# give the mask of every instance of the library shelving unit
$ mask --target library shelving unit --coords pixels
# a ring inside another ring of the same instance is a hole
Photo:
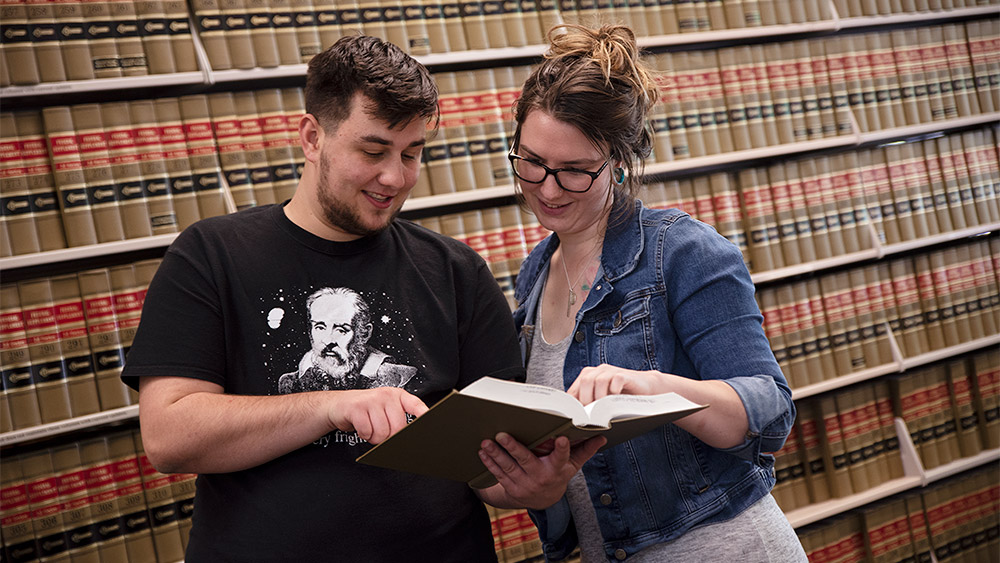
[[[0,100],[18,108],[37,108],[103,92],[134,91],[137,97],[165,94],[198,92],[280,81],[304,80],[306,64],[244,70],[212,70],[196,32],[193,36],[200,72],[104,79],[0,88]],[[831,19],[818,22],[675,34],[639,38],[639,46],[651,51],[732,45],[744,42],[773,42],[903,26],[934,25],[1000,16],[1000,4],[920,13],[840,18],[830,2]],[[855,123],[851,134],[714,155],[649,163],[644,171],[648,178],[693,176],[711,170],[735,170],[767,160],[801,158],[827,151],[842,151],[975,126],[998,126],[1000,111],[872,132],[862,132]],[[788,518],[798,528],[912,488],[917,488],[966,469],[998,461],[1000,450],[992,450],[927,471],[921,467],[902,420],[896,420],[906,476],[850,497],[828,501],[788,512]],[[114,263],[116,258],[130,253],[163,251],[176,237],[176,233],[0,258],[0,270],[8,280],[47,275],[48,271],[60,271],[81,261]],[[1000,231],[1000,223],[991,223],[886,246],[873,237],[873,248],[852,254],[751,274],[755,284],[769,284],[825,270],[832,270]],[[891,363],[793,390],[795,399],[800,399],[1000,344],[1000,334],[910,358],[898,357]],[[138,406],[131,406],[0,434],[0,448],[22,447],[83,430],[137,420]],[[525,46],[415,56],[433,71],[451,68],[483,68],[532,63],[546,50],[541,44]],[[512,203],[515,189],[510,184],[446,194],[412,198],[404,204],[403,211],[429,215],[447,213],[458,207],[466,209]],[[236,208],[229,193],[226,204],[230,213]]]

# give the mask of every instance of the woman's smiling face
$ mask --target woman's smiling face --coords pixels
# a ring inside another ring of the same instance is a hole
[[[572,193],[561,188],[551,173],[540,184],[518,180],[522,192],[529,207],[544,227],[557,233],[563,238],[569,234],[601,233],[606,223],[611,195],[613,162],[601,171],[589,190],[583,193]],[[520,127],[519,143],[515,151],[517,155],[527,160],[537,162],[553,169],[564,169],[569,168],[593,172],[599,171],[611,156],[598,147],[576,127],[553,117],[542,110],[536,109],[528,113]]]

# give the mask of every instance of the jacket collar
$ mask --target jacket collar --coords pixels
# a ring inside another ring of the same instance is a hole
[[[611,212],[601,256],[601,264],[606,280],[613,282],[628,274],[634,270],[644,249],[643,220],[646,209],[636,200],[632,214],[627,214],[625,205],[617,203]],[[521,304],[529,291],[536,286],[537,279],[545,270],[553,254],[560,244],[558,235],[553,233],[538,244],[523,266],[520,276],[525,276],[530,283],[518,283],[515,298]]]

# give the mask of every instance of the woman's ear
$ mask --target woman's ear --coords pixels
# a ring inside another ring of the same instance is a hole
[[[300,141],[306,160],[315,163],[319,161],[324,135],[323,129],[318,122],[317,118],[311,114],[307,113],[302,116],[299,125],[299,131]]]

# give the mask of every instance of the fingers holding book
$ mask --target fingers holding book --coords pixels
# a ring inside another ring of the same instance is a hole
[[[603,437],[595,437],[574,445],[564,436],[560,436],[551,441],[551,448],[531,450],[506,433],[500,432],[494,440],[483,440],[479,456],[484,465],[497,480],[502,492],[496,491],[489,500],[493,504],[501,503],[536,509],[544,509],[558,501],[564,493],[570,479],[582,466],[607,440]],[[501,494],[503,499],[493,496]]]

